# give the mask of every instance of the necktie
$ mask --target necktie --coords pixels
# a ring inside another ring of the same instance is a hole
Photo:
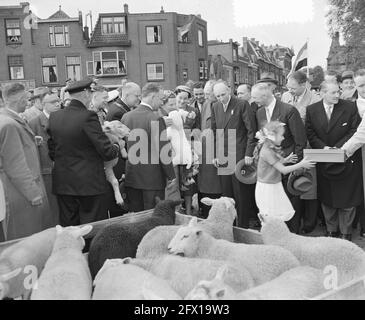
[[[294,96],[293,100],[294,106],[297,104],[299,96],[298,98],[298,96]]]
[[[326,112],[328,121],[330,121],[332,113],[332,111],[333,107],[331,106],[327,106],[326,108]]]
[[[266,112],[267,121],[270,122],[271,121],[271,117],[269,108],[265,108]]]

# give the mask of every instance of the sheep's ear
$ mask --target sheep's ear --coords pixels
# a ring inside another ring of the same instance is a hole
[[[192,217],[192,219],[190,221],[188,226],[191,227],[196,227],[198,225],[198,221],[197,217]]]
[[[215,279],[219,280],[224,281],[224,278],[226,274],[228,271],[228,267],[229,266],[225,265],[221,267],[220,267],[217,272]]]
[[[59,225],[57,225],[56,228],[57,235],[58,235],[62,234],[63,230],[63,229],[64,228]]]
[[[79,236],[82,237],[87,235],[92,231],[93,227],[92,225],[87,225],[85,226],[81,228],[80,228],[79,232]]]
[[[216,292],[216,298],[221,299],[223,299],[225,297],[226,293],[226,288],[224,288],[220,289],[220,290]]]
[[[204,204],[208,206],[213,206],[213,205],[215,201],[215,200],[208,198],[203,198],[201,201],[202,204]]]
[[[20,268],[18,268],[13,271],[9,273],[1,275],[0,277],[0,281],[2,281],[6,282],[11,279],[17,276],[18,276],[22,269]]]

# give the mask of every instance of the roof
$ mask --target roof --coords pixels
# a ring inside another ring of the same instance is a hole
[[[70,19],[70,18],[65,12],[61,10],[61,6],[60,9],[48,18],[48,20],[52,20],[65,19]]]

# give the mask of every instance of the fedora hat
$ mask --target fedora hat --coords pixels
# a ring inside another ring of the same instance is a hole
[[[248,165],[246,165],[244,160],[242,160],[236,165],[235,174],[236,178],[242,183],[244,184],[251,185],[256,183],[257,181],[257,169],[255,165],[246,166]]]
[[[299,196],[309,192],[313,185],[313,177],[310,171],[305,170],[301,170],[299,171],[293,172],[289,177],[287,186],[288,190],[291,194],[295,196]]]
[[[330,180],[340,180],[348,176],[352,169],[353,165],[353,160],[349,160],[344,163],[327,163],[320,166],[321,172],[324,177]]]
[[[278,81],[275,78],[274,74],[270,72],[264,72],[260,77],[260,79],[256,82],[257,84],[262,83],[272,83],[276,85],[278,85]]]

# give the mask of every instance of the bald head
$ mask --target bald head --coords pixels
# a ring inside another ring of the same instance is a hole
[[[126,82],[121,88],[121,92],[120,96],[123,102],[132,108],[136,107],[140,102],[141,94],[141,89],[139,85],[135,83],[131,82]]]
[[[260,83],[255,85],[252,89],[251,96],[252,100],[257,104],[262,107],[266,107],[270,105],[270,104],[274,98],[271,87],[268,84],[264,83]]]
[[[230,98],[231,91],[230,90],[227,84],[223,82],[219,82],[215,84],[213,88],[214,94],[218,101],[219,101],[225,105],[227,104]]]

